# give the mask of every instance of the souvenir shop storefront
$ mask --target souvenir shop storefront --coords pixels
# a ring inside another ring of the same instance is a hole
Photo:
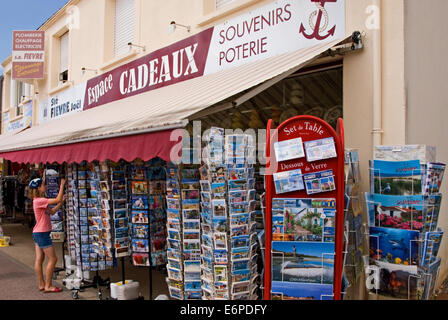
[[[370,263],[383,271],[381,280],[392,274],[408,285],[396,289],[381,281],[368,288],[372,293],[403,299],[429,298],[438,270],[437,252],[426,251],[427,238],[437,233],[437,199],[431,199],[431,220],[425,225],[422,220],[430,216],[425,200],[425,212],[416,233],[406,235],[423,244],[417,249],[430,255],[428,261],[393,253],[390,257],[379,253],[385,244],[372,241],[368,231],[378,239],[389,236],[384,230],[369,230],[377,226],[375,213],[381,200],[367,197],[368,211],[362,205],[359,153],[346,147],[343,120],[345,54],[356,54],[364,47],[360,32],[346,33],[344,8],[333,13],[337,24],[330,37],[323,42],[318,33],[305,42],[278,43],[279,34],[295,39],[298,28],[291,18],[297,10],[288,3],[283,9],[284,16],[269,28],[234,41],[236,29],[252,16],[272,11],[270,6],[207,30],[98,76],[83,84],[83,111],[55,120],[46,122],[0,141],[0,156],[13,163],[26,163],[46,173],[49,197],[57,191],[60,176],[68,178],[65,208],[53,216],[53,238],[64,242],[66,267],[74,270],[69,282],[76,290],[92,280],[92,274],[112,269],[128,260],[136,268],[147,268],[151,284],[154,269],[160,270],[166,291],[172,299],[237,300],[275,299],[284,300],[366,299],[365,269]],[[371,162],[371,172],[379,170],[379,189],[372,189],[372,197],[383,194],[382,173],[386,179],[393,168],[379,169],[384,163]],[[433,158],[419,157],[422,151],[404,148],[398,152],[406,161],[415,156],[420,163],[436,162]],[[110,291],[125,290],[135,293],[139,290],[131,282],[121,286],[110,285]],[[379,149],[378,160],[391,161],[391,151]],[[439,193],[437,187],[426,194],[420,189],[420,197]],[[430,171],[426,167],[416,175],[422,176]],[[55,110],[39,110],[44,114],[54,114]],[[265,59],[256,58],[263,51]],[[442,174],[444,168],[435,166]]]

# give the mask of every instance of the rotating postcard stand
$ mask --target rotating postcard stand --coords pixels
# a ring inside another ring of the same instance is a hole
[[[328,299],[341,300],[342,269],[343,265],[344,197],[344,152],[342,139],[343,125],[342,121],[338,121],[338,134],[327,122],[312,116],[297,116],[287,120],[271,132],[272,120],[268,120],[266,151],[266,214],[265,221],[266,229],[265,255],[264,300],[283,299],[293,300],[314,299],[319,300]]]

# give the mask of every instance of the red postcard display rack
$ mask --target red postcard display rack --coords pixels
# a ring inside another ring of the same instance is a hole
[[[301,169],[303,174],[307,174],[327,170],[333,170],[336,189],[322,194],[326,198],[332,198],[336,199],[334,275],[333,290],[333,300],[341,300],[342,269],[343,265],[343,250],[344,242],[343,238],[344,210],[344,131],[342,118],[337,121],[337,132],[326,122],[319,118],[311,116],[296,116],[285,121],[276,129],[272,129],[272,120],[268,120],[266,139],[266,172],[265,181],[266,187],[265,210],[265,261],[264,300],[271,300],[271,273],[272,263],[271,259],[272,239],[272,198],[316,198],[316,195],[308,195],[306,190],[296,191],[288,193],[277,194],[274,183],[273,173],[283,172],[295,169]],[[302,143],[332,137],[334,140],[337,157],[318,161],[308,162],[306,158],[302,158],[284,161],[277,163],[274,153],[274,143],[297,138],[302,138]]]

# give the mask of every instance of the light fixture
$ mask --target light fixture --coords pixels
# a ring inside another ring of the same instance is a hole
[[[146,47],[141,45],[134,44],[131,42],[129,42],[128,45],[130,48],[133,47],[137,47],[142,48],[142,49],[144,53],[146,51]]]
[[[85,71],[90,71],[95,73],[96,75],[98,72],[98,70],[96,69],[90,69],[83,67],[82,66],[81,72],[81,76],[82,76],[87,72]]]
[[[190,32],[191,28],[190,26],[182,25],[183,24],[178,24],[174,21],[171,21],[171,22],[168,28],[168,34],[170,34],[174,33],[174,30],[175,32],[177,26],[183,27],[187,29],[188,32]]]

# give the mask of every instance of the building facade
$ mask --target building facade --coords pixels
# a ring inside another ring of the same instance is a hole
[[[344,15],[345,36],[359,30],[362,34],[364,48],[329,61],[323,59],[315,61],[300,75],[302,80],[285,86],[292,92],[295,88],[308,102],[312,93],[306,78],[309,74],[324,72],[333,73],[310,79],[317,101],[320,94],[325,113],[332,107],[339,105],[334,112],[344,118],[346,147],[359,149],[363,192],[369,189],[368,159],[372,159],[374,145],[428,144],[437,147],[439,161],[446,162],[448,158],[448,148],[443,142],[443,113],[443,81],[434,81],[433,76],[440,80],[446,70],[446,64],[439,64],[445,43],[441,40],[448,24],[440,28],[443,18],[425,19],[430,14],[442,15],[448,9],[446,1],[434,0],[431,7],[416,0],[345,0]],[[88,81],[147,55],[187,39],[208,29],[275,3],[273,0],[175,0],[157,1],[135,0],[70,0],[67,4],[40,26],[38,30],[45,31],[45,79],[20,82],[11,80],[12,57],[3,60],[4,80],[2,96],[2,134],[16,133],[31,126],[38,126],[79,111],[78,91],[84,92]],[[100,87],[85,96],[84,105],[91,99],[97,99],[109,89],[106,77]],[[269,93],[281,104],[285,96],[281,86]],[[442,259],[439,281],[448,276],[448,259]],[[439,253],[444,257],[448,254],[448,244],[446,236]],[[323,17],[328,30],[334,23],[328,15]],[[288,19],[286,3],[283,13],[274,13],[281,19]],[[331,11],[332,1],[323,1],[319,4]],[[441,228],[448,226],[448,217],[442,215]],[[254,126],[264,127],[265,118]],[[69,105],[60,105],[61,100],[70,101]],[[317,15],[319,3],[311,3],[315,8]],[[441,210],[448,206],[446,196]],[[311,106],[297,110],[313,109],[320,106]],[[427,30],[432,30],[430,38],[426,37]],[[246,121],[257,122],[255,116]],[[248,50],[256,51],[255,45]],[[214,123],[211,116],[208,123]],[[299,0],[308,3],[312,0]]]

